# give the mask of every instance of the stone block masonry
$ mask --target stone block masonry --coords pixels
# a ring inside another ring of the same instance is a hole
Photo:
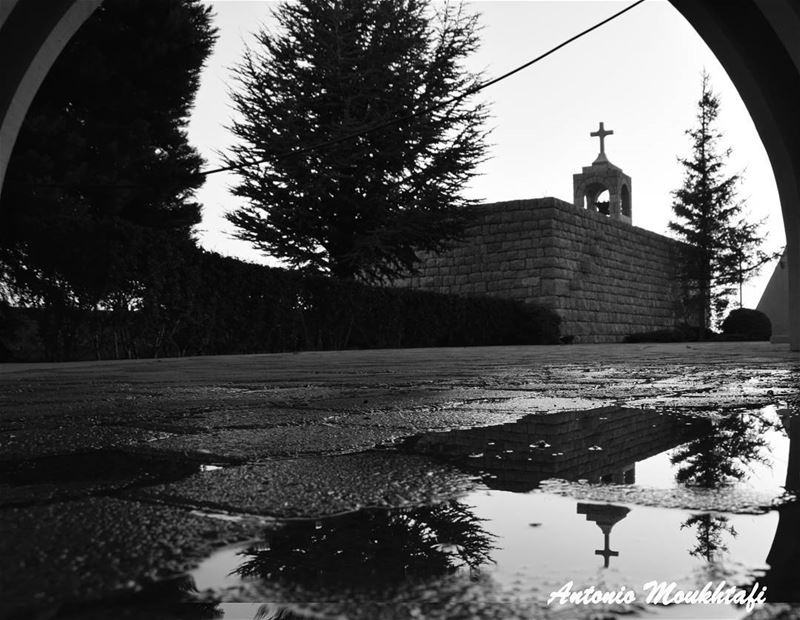
[[[481,205],[475,208],[475,221],[468,227],[464,239],[448,251],[437,256],[425,256],[419,268],[419,275],[400,281],[397,285],[460,295],[490,295],[546,305],[556,310],[562,319],[562,336],[574,336],[575,342],[619,342],[628,334],[672,327],[685,320],[675,266],[681,244],[663,236],[553,198],[542,198]]]

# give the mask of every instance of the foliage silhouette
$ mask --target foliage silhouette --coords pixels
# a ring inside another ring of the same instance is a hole
[[[681,525],[681,529],[697,526],[697,544],[689,552],[692,556],[704,559],[711,564],[716,564],[720,560],[720,556],[728,550],[724,542],[725,534],[735,538],[738,534],[735,529],[729,522],[728,517],[709,513],[701,513],[693,515]]]
[[[297,272],[251,264],[178,244],[159,248],[147,257],[149,284],[142,292],[141,307],[127,312],[119,311],[109,318],[105,312],[87,312],[76,335],[75,359],[257,353],[310,350],[522,344],[557,344],[559,336],[559,317],[553,310],[517,301],[484,297],[463,297],[402,288],[378,287],[321,276],[305,276]],[[15,351],[18,360],[33,361],[44,358],[33,341],[25,351]],[[42,319],[35,311],[15,311],[31,321]],[[0,332],[0,343],[13,341]]]
[[[688,244],[682,254],[680,273],[684,285],[687,309],[699,327],[702,340],[702,330],[711,328],[728,306],[736,285],[756,274],[759,267],[772,257],[759,249],[764,240],[759,231],[762,222],[748,223],[743,216],[744,203],[738,199],[736,191],[740,178],[739,174],[725,175],[725,164],[732,150],[719,151],[718,143],[721,136],[715,125],[720,107],[719,99],[711,90],[708,74],[702,75],[702,94],[698,104],[696,127],[687,131],[692,141],[692,151],[689,157],[678,159],[684,170],[683,186],[674,192],[673,210],[677,220],[670,221],[669,228]]]
[[[282,3],[274,13],[280,27],[274,31],[262,30],[236,71],[238,84],[232,95],[240,117],[231,128],[238,140],[226,161],[241,177],[233,192],[248,202],[228,216],[238,229],[238,236],[295,267],[330,274],[340,278],[379,281],[409,272],[418,258],[418,251],[438,251],[462,232],[471,202],[461,197],[462,189],[483,157],[485,132],[480,128],[487,115],[482,104],[469,103],[470,96],[454,97],[477,85],[480,78],[464,70],[463,62],[477,47],[477,19],[454,4],[435,5],[428,0],[303,0]]]
[[[469,507],[456,500],[429,507],[401,510],[363,510],[352,514],[313,521],[290,521],[268,536],[265,547],[254,547],[245,552],[249,559],[240,566],[236,573],[244,577],[255,576],[265,580],[322,588],[382,586],[410,579],[423,579],[447,574],[461,567],[476,568],[490,561],[491,535],[482,528],[481,521],[471,513]]]
[[[41,330],[53,358],[68,358],[86,311],[104,309],[107,318],[136,306],[148,285],[150,261],[163,247],[190,240],[192,226],[200,222],[200,208],[191,194],[203,181],[198,174],[203,160],[188,141],[185,129],[202,65],[210,53],[215,36],[210,11],[200,0],[106,0],[67,44],[44,81],[31,105],[13,151],[0,206],[4,214],[4,225],[0,231],[0,291],[14,304],[45,309]]]

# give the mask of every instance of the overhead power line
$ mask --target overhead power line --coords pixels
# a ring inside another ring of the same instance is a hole
[[[200,172],[199,175],[206,176],[222,172],[238,170],[260,165],[274,159],[280,159],[322,149],[366,135],[429,113],[477,93],[500,82],[548,57],[564,47],[609,23],[644,2],[646,0],[638,0],[627,7],[573,36],[531,60],[497,77],[481,83],[459,94],[437,104],[428,106],[404,116],[394,118],[379,124],[336,138],[293,150],[268,158],[261,159],[253,162],[231,165]]]
[[[564,47],[609,23],[644,2],[646,0],[638,0],[627,7],[573,36],[531,60],[497,77],[481,83],[463,92],[437,104],[428,106],[402,117],[397,117],[376,125],[333,139],[289,151],[270,158],[265,158],[252,162],[221,167],[198,172],[197,175],[205,177],[217,173],[242,169],[264,164],[272,159],[281,159],[333,146],[412,119],[431,112],[477,93],[504,80],[546,58]],[[141,187],[141,184],[96,184],[92,185],[56,183],[34,183],[25,185],[54,188],[58,187],[129,188]]]

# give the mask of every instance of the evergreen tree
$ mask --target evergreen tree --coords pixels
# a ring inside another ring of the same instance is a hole
[[[275,11],[279,32],[259,31],[256,48],[249,50],[237,70],[238,89],[232,95],[241,118],[231,128],[238,140],[226,163],[237,168],[241,179],[233,193],[247,199],[247,205],[228,215],[242,239],[296,267],[344,277],[377,281],[412,270],[419,251],[438,251],[462,232],[468,203],[460,194],[484,153],[484,108],[461,95],[477,84],[478,77],[465,71],[462,61],[477,48],[477,20],[449,4],[436,11],[428,0],[302,0],[283,4]]]
[[[192,200],[192,192],[203,182],[198,173],[203,161],[188,141],[185,130],[203,63],[211,51],[215,36],[210,10],[199,0],[106,0],[69,42],[44,81],[31,106],[14,148],[0,205],[4,218],[0,241],[0,274],[7,295],[13,302],[45,308],[47,319],[44,334],[54,355],[68,355],[70,333],[76,318],[95,308],[127,308],[141,297],[147,279],[146,266],[154,254],[173,244],[190,245],[192,227],[200,221],[200,206]]]
[[[689,244],[682,256],[681,277],[687,292],[687,307],[703,332],[722,316],[737,285],[756,273],[758,268],[771,257],[759,249],[763,241],[759,231],[762,222],[748,223],[743,217],[743,202],[737,198],[738,173],[728,176],[724,170],[732,149],[719,150],[720,132],[715,128],[719,109],[719,99],[711,90],[708,74],[704,73],[702,80],[702,96],[698,103],[697,126],[686,132],[692,140],[692,152],[690,157],[678,159],[684,169],[683,186],[674,192],[673,210],[678,219],[670,222],[669,226],[679,239]]]

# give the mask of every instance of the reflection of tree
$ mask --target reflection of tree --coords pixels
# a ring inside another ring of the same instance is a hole
[[[768,443],[763,433],[776,428],[776,424],[768,419],[760,412],[747,412],[709,421],[709,429],[703,436],[676,449],[671,456],[671,463],[681,465],[676,475],[677,481],[708,488],[716,488],[728,482],[745,478],[752,462],[769,463],[768,452]]]
[[[693,515],[681,525],[681,529],[697,526],[697,544],[689,552],[692,556],[705,559],[708,563],[715,564],[720,558],[721,554],[727,551],[727,547],[724,543],[724,534],[728,534],[732,537],[736,537],[737,533],[726,516],[707,513]]]
[[[269,535],[265,545],[248,549],[245,553],[250,558],[236,571],[242,576],[257,576],[264,580],[289,581],[299,585],[357,586],[394,582],[407,578],[443,575],[462,566],[473,568],[490,561],[491,537],[481,526],[481,521],[471,513],[469,507],[459,502],[452,501],[435,506],[400,511],[370,510],[322,520],[289,522]]]
[[[197,599],[198,593],[194,579],[189,574],[182,574],[172,578],[152,581],[146,581],[142,589],[129,595],[121,594],[114,602],[100,603],[96,606],[92,605],[77,604],[73,612],[70,608],[67,604],[57,617],[67,619],[98,620],[102,618],[167,618],[187,620],[216,620],[224,617],[225,613],[217,601],[204,602]]]

